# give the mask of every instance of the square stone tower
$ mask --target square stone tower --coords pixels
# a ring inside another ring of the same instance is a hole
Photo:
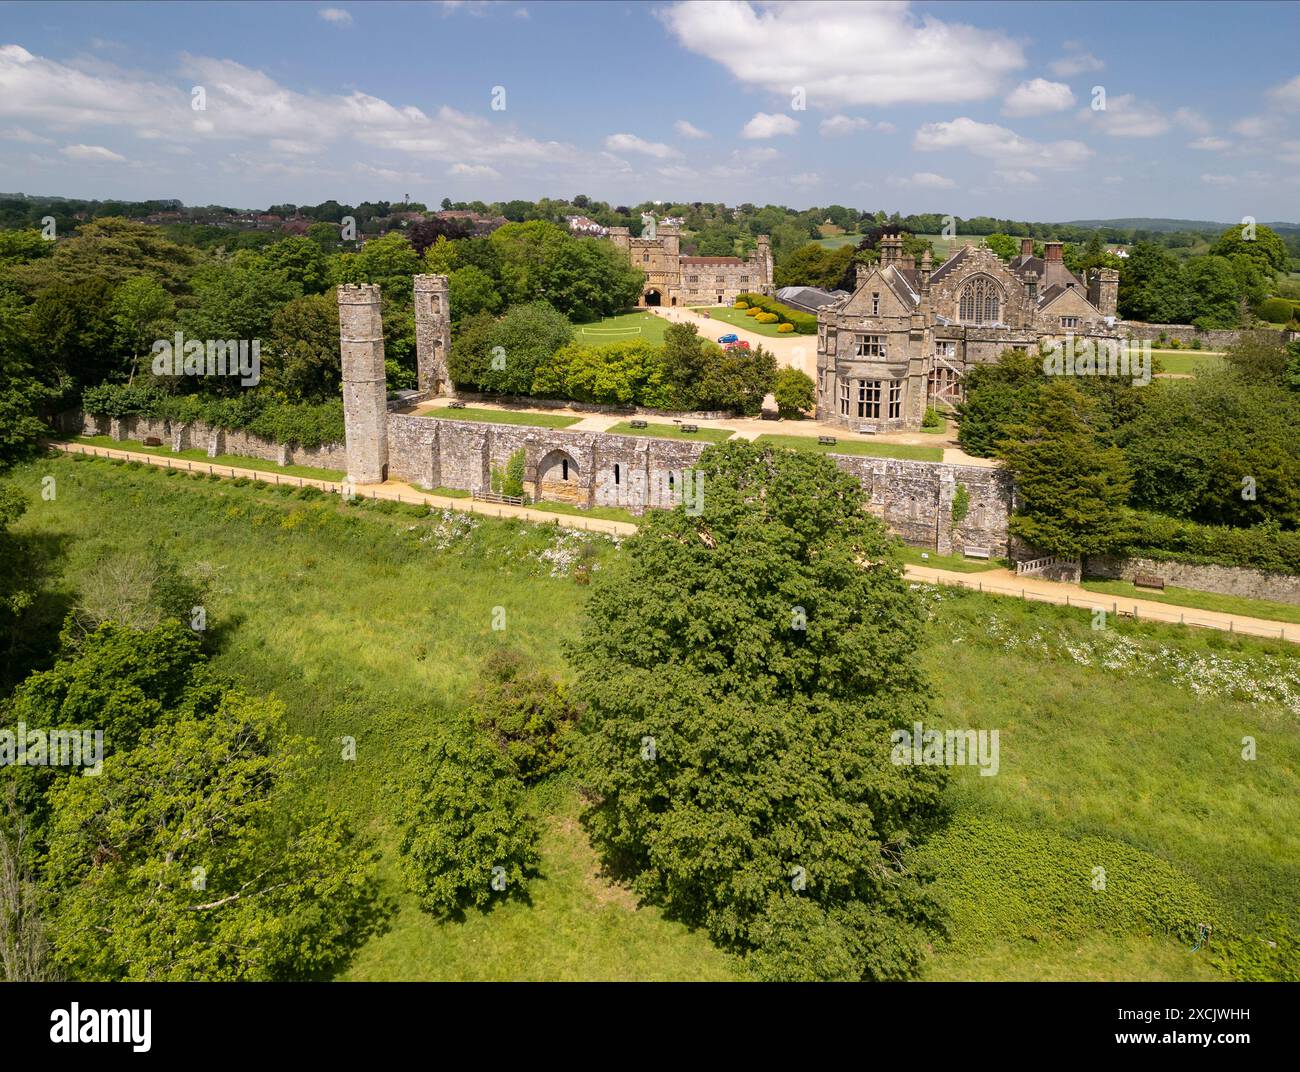
[[[417,386],[419,391],[437,395],[453,393],[448,370],[448,360],[450,343],[449,280],[446,275],[421,275],[414,276],[414,310],[416,326],[417,366]]]
[[[356,484],[381,483],[387,478],[387,399],[380,287],[375,284],[346,284],[338,287],[342,378],[348,478]]]

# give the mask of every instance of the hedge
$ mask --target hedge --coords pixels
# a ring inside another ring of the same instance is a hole
[[[1127,550],[1128,554],[1148,557],[1177,559],[1207,564],[1249,567],[1300,574],[1300,531],[1285,531],[1266,525],[1247,528],[1207,525],[1154,513],[1134,511],[1132,515],[1135,532]]]
[[[187,423],[201,422],[226,430],[243,430],[280,443],[291,443],[310,448],[344,440],[343,406],[341,399],[321,403],[297,403],[282,401],[267,393],[252,390],[231,398],[219,398],[201,395],[169,395],[155,388],[141,385],[102,384],[83,391],[81,406],[86,413],[114,418],[141,416]]]
[[[761,294],[743,293],[736,300],[746,302],[751,309],[755,308],[769,314],[775,314],[778,320],[792,324],[799,334],[815,334],[818,329],[817,319],[815,315],[800,311]]]

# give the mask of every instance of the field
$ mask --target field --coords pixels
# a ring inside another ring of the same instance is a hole
[[[697,432],[691,433],[683,432],[678,424],[647,423],[646,428],[634,428],[625,420],[610,427],[605,431],[616,434],[699,441],[714,443],[725,441],[734,434],[731,430],[723,428],[700,428]]]
[[[942,461],[943,453],[942,448],[934,447],[840,439],[836,445],[824,445],[819,443],[815,437],[808,436],[773,434],[762,434],[755,439],[756,443],[787,447],[793,449],[848,455],[860,455],[922,461]]]
[[[440,419],[461,420],[514,425],[526,425],[553,428],[566,428],[580,421],[581,417],[545,413],[523,410],[505,410],[486,408],[476,408],[454,409],[441,407],[423,411],[420,416]]]
[[[788,332],[782,333],[777,330],[778,323],[762,324],[757,322],[756,318],[745,316],[746,310],[738,310],[725,306],[711,306],[706,308],[711,319],[760,335],[771,337],[792,337],[798,333]],[[719,336],[728,332],[725,326],[720,326],[716,332],[710,332],[708,337],[716,341]]]
[[[1083,588],[1098,593],[1142,599],[1244,616],[1300,623],[1300,605],[1199,591],[1171,586],[1167,586],[1163,591],[1137,587],[1129,582],[1116,580],[1084,580]]]
[[[615,342],[638,340],[654,344],[662,343],[667,321],[653,313],[642,311],[632,311],[595,322],[574,324],[574,342],[592,346]]]
[[[1190,350],[1165,350],[1152,348],[1152,356],[1159,364],[1161,372],[1182,375],[1193,373],[1203,368],[1212,368],[1222,364],[1222,354]]]
[[[406,893],[395,864],[398,811],[394,789],[427,728],[463,708],[485,654],[504,640],[556,675],[566,675],[560,640],[579,626],[586,590],[570,573],[584,545],[592,544],[599,560],[618,551],[605,538],[521,523],[315,498],[96,460],[52,456],[10,474],[31,505],[15,529],[52,549],[50,586],[66,600],[110,554],[157,547],[214,581],[208,604],[215,664],[254,692],[276,694],[285,706],[290,729],[322,742],[316,773],[331,795],[375,836],[384,853],[384,892],[397,902],[390,928],[363,947],[344,979],[726,979],[741,974],[740,962],[605,880],[582,830],[576,788],[563,778],[534,790],[530,804],[544,824],[543,873],[530,898],[460,922],[434,923]],[[1293,917],[1300,872],[1300,676],[1292,645],[1127,621],[1095,634],[1080,611],[946,590],[922,592],[932,614],[920,652],[933,684],[932,725],[1000,729],[1002,770],[995,778],[957,767],[946,790],[954,825],[927,847],[952,925],[926,962],[926,978],[1215,978],[1206,952],[1191,954],[1186,939],[1130,918],[1153,874],[1166,877],[1172,904],[1206,905],[1218,935],[1228,925],[1263,928],[1269,911]],[[1088,883],[1096,865],[1111,870],[1110,893],[1099,898]],[[358,738],[357,762],[338,762],[337,741],[345,734]],[[1245,733],[1257,738],[1260,758],[1248,764],[1238,755]],[[38,494],[45,474],[57,478],[58,498],[45,502]],[[508,611],[505,636],[490,629],[495,606]]]

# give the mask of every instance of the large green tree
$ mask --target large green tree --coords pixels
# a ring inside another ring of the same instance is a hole
[[[861,484],[822,456],[738,442],[709,447],[700,458],[703,512],[652,511],[612,565],[595,576],[585,628],[571,650],[580,695],[590,707],[580,723],[579,774],[593,803],[586,822],[609,867],[628,877],[639,894],[728,947],[761,955],[765,977],[799,978],[809,967],[783,952],[801,944],[783,928],[848,928],[857,940],[824,975],[834,978],[903,978],[915,973],[931,909],[906,849],[936,816],[943,778],[935,769],[892,764],[889,733],[925,716],[928,690],[916,656],[924,618],[883,525],[868,514]]]

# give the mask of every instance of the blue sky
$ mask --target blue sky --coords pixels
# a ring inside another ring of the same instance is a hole
[[[58,4],[0,3],[0,190],[88,197],[168,197],[241,206],[410,197],[420,201],[588,195],[620,204],[650,199],[819,204],[1051,220],[1128,216],[1296,220],[1300,195],[1300,5],[1293,3],[645,3],[360,3]]]

